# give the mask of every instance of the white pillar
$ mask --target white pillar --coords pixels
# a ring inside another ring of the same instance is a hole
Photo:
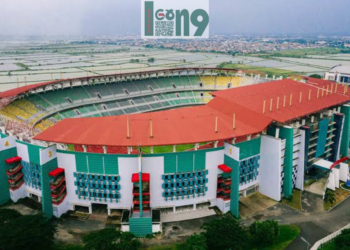
[[[173,145],[173,152],[176,152],[176,145]]]
[[[107,154],[107,146],[103,146],[103,150],[104,154]]]
[[[82,145],[83,149],[86,154],[87,151],[87,146],[86,145]]]
[[[280,130],[281,129],[277,128],[276,129],[275,137],[278,138],[279,138],[279,134]]]

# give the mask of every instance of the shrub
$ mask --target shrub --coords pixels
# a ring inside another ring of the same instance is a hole
[[[252,240],[256,245],[261,246],[268,246],[270,245],[278,238],[279,234],[279,227],[277,222],[273,220],[266,220],[268,221],[260,222],[256,221],[251,225],[249,229]]]
[[[224,217],[224,218],[205,223],[202,228],[206,231],[202,234],[206,237],[206,244],[209,250],[213,249],[217,249],[224,250],[229,249],[242,250],[247,246],[248,238],[246,231],[243,226],[239,222],[239,221],[233,218],[229,217]]]
[[[334,241],[337,248],[337,249],[342,250],[349,250],[350,248],[350,229],[346,229],[342,231],[340,235],[336,237]]]
[[[206,239],[204,235],[202,234],[196,234],[195,232],[195,234],[188,238],[186,242],[186,249],[189,250],[206,250],[208,249],[206,243]]]
[[[136,250],[140,248],[141,242],[137,239],[135,235],[129,232],[120,232],[113,228],[108,228],[92,232],[82,238],[85,245],[83,249],[90,250]]]

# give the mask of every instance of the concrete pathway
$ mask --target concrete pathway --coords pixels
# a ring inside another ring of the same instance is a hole
[[[175,213],[161,214],[161,222],[164,223],[170,222],[183,221],[196,219],[211,216],[216,215],[214,209],[204,208],[206,209],[200,209],[189,211],[177,213]]]

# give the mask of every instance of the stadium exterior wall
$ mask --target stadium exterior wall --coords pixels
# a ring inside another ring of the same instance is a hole
[[[10,168],[3,161],[10,157],[19,156],[23,167],[24,184],[17,189],[10,192],[4,192],[2,204],[10,198],[15,201],[26,196],[36,195],[42,204],[47,217],[54,216],[59,217],[68,210],[74,210],[76,206],[86,206],[92,213],[92,204],[107,204],[109,214],[112,209],[130,210],[133,226],[140,223],[148,229],[150,220],[142,217],[138,221],[133,212],[137,206],[145,206],[145,210],[177,209],[177,207],[189,206],[195,209],[198,204],[207,203],[211,206],[217,206],[223,213],[231,211],[235,216],[239,216],[239,195],[255,187],[264,195],[278,201],[284,196],[290,196],[293,188],[303,189],[304,175],[315,161],[325,159],[329,161],[338,160],[339,156],[338,152],[332,155],[332,148],[337,149],[341,146],[349,143],[348,133],[343,133],[343,126],[337,126],[333,119],[337,112],[333,109],[318,113],[313,116],[319,116],[319,120],[315,121],[311,118],[312,124],[301,120],[288,124],[273,124],[267,131],[238,143],[225,143],[223,147],[174,153],[135,155],[118,155],[85,153],[57,150],[55,145],[48,148],[41,147],[20,141],[15,141],[15,137],[2,137],[1,142],[4,146],[6,141],[13,141],[11,148],[15,149],[11,155],[4,153],[6,149],[0,151],[3,168]],[[51,173],[62,169],[66,185],[64,190],[66,194],[63,199],[55,204],[51,204],[50,195],[52,182]],[[137,199],[139,195],[137,189],[140,184],[143,196],[143,182],[148,183],[149,189],[141,200]],[[310,152],[317,151],[312,148],[321,149],[317,157],[305,158]],[[2,172],[1,185],[6,186],[6,172]],[[309,126],[311,137],[306,135],[308,131],[301,128]],[[158,229],[162,227],[152,222],[152,228]],[[344,111],[345,121],[349,119],[349,113]],[[335,141],[336,135],[341,135],[340,139]],[[44,159],[45,154],[50,156],[50,159]],[[133,228],[124,224],[122,228]],[[285,159],[286,150],[289,156]],[[323,131],[318,132],[317,127]]]

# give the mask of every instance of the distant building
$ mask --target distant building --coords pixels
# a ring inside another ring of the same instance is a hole
[[[325,75],[324,79],[327,80],[331,81],[335,81],[339,83],[350,83],[350,66],[346,66],[338,65],[339,66],[334,66],[329,72],[325,73]]]

